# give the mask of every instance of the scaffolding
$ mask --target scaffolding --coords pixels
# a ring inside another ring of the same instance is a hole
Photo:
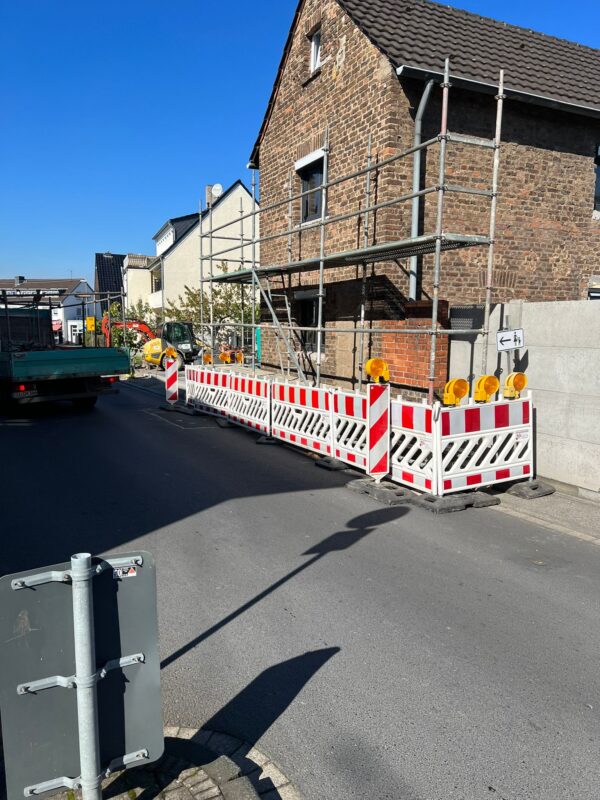
[[[450,63],[446,59],[441,90],[441,118],[439,134],[383,159],[373,157],[372,138],[369,134],[365,166],[334,179],[329,178],[329,131],[325,132],[322,150],[323,173],[321,186],[294,194],[291,173],[285,197],[258,208],[256,170],[252,166],[252,211],[245,214],[241,208],[239,218],[215,227],[209,205],[207,231],[202,230],[203,208],[199,207],[200,288],[209,283],[210,322],[201,317],[201,337],[208,330],[213,365],[215,361],[215,325],[212,313],[214,283],[227,282],[252,286],[252,322],[233,322],[230,326],[253,331],[249,367],[254,375],[257,369],[256,330],[273,330],[277,343],[287,350],[287,376],[292,367],[300,383],[309,383],[298,348],[302,348],[302,335],[310,331],[317,336],[313,384],[320,388],[324,333],[328,331],[338,334],[351,334],[358,339],[358,382],[361,389],[367,335],[395,333],[393,328],[366,325],[366,304],[367,266],[374,275],[375,264],[407,258],[411,260],[410,277],[412,294],[414,283],[414,265],[419,256],[433,255],[430,327],[401,328],[397,335],[429,334],[429,371],[427,380],[428,402],[433,403],[436,372],[436,356],[439,336],[465,335],[465,331],[442,328],[439,323],[439,297],[443,252],[476,247],[488,247],[483,326],[468,333],[483,336],[482,371],[486,372],[486,358],[493,285],[494,252],[504,93],[504,73],[500,70],[497,93],[494,138],[488,139],[448,131],[448,115],[450,87]],[[333,267],[352,267],[362,270],[358,325],[328,329],[324,323],[325,271]],[[311,271],[318,272],[316,326],[303,327],[294,323],[287,307],[287,321],[280,320],[275,307],[271,283],[273,279]],[[447,151],[449,142],[493,151],[491,184],[487,189],[448,182]],[[448,232],[445,227],[445,206],[449,195],[470,195],[489,203],[489,225],[485,233],[472,234]],[[293,238],[306,232],[306,226],[293,226],[293,205],[315,194],[320,194],[320,212],[318,218],[310,223],[310,230],[318,229],[318,254],[306,258],[293,259]],[[385,168],[413,156],[412,191],[378,202],[373,187]],[[410,237],[376,243],[375,228],[378,212],[399,207],[403,203],[410,203],[413,211]],[[328,198],[332,190],[356,179],[364,179],[363,199],[355,210],[327,215]],[[361,231],[362,247],[328,253],[327,234],[329,227],[355,218]],[[287,242],[287,259],[278,264],[262,265],[257,262],[257,246],[285,238]],[[430,232],[416,235],[415,212],[428,196],[436,196],[435,222]],[[273,233],[257,236],[257,221],[265,215],[287,207],[287,225]],[[437,181],[432,185],[421,187],[420,155],[437,147]],[[230,273],[214,275],[214,260],[235,251],[241,252],[240,269]],[[241,226],[236,243],[214,252],[212,238],[234,224]],[[255,322],[255,300],[258,296],[272,317],[269,324]],[[243,256],[248,242],[244,237],[244,220],[251,220],[251,256],[248,266]],[[423,93],[424,105],[432,87],[431,80]],[[286,368],[281,357],[280,368],[283,374]],[[207,278],[205,267],[207,260],[209,268]]]

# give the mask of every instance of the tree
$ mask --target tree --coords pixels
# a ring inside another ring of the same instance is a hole
[[[213,321],[215,328],[215,341],[232,344],[231,339],[241,330],[234,325],[242,322],[242,315],[245,323],[250,323],[252,316],[253,292],[252,286],[229,283],[212,283]],[[185,286],[184,296],[180,295],[175,303],[170,299],[164,313],[167,318],[174,321],[191,322],[198,336],[202,339],[201,324],[201,316],[203,316],[205,328],[204,334],[208,339],[210,335],[210,287],[202,293]],[[260,305],[254,300],[256,320],[259,321]],[[223,273],[228,273],[227,265],[223,263],[220,268]]]

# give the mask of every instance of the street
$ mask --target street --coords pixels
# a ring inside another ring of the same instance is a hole
[[[2,449],[2,573],[62,562],[79,550],[100,554],[136,549],[151,550],[157,562],[164,724],[207,727],[259,744],[310,800],[430,800],[494,798],[508,800],[588,800],[598,796],[600,781],[600,628],[600,547],[487,508],[437,516],[411,506],[388,508],[344,488],[351,475],[317,469],[310,457],[281,445],[256,445],[257,436],[234,427],[221,428],[210,417],[170,414],[157,408],[162,398],[139,382],[123,384],[119,396],[101,398],[93,413],[77,413],[68,405],[0,418]]]

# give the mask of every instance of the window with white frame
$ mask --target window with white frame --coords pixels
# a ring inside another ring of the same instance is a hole
[[[317,71],[321,66],[321,28],[319,27],[309,36],[310,46],[310,68],[311,74]]]
[[[324,151],[320,149],[297,161],[295,165],[295,170],[301,181],[301,190],[303,194],[301,202],[301,223],[306,223],[320,218],[322,213],[323,193],[322,187],[324,174]]]

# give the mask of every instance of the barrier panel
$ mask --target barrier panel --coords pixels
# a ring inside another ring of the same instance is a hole
[[[336,458],[366,471],[367,467],[368,445],[367,406],[367,398],[363,395],[337,390],[333,395],[334,420],[333,433],[333,454]]]
[[[271,379],[252,377],[230,373],[229,387],[228,418],[233,421],[244,426],[270,434],[271,422],[270,418],[271,402],[270,393]]]
[[[531,398],[529,392],[527,398],[447,409],[442,410],[439,421],[440,451],[438,462],[438,495],[446,494],[474,487],[490,485],[533,475],[533,419]]]
[[[533,414],[530,394],[522,399],[444,408],[437,403],[432,406],[396,399],[390,403],[390,386],[383,384],[368,384],[366,396],[332,388],[314,388],[211,368],[190,366],[186,368],[187,403],[207,413],[225,417],[242,426],[261,431],[290,444],[336,458],[363,470],[378,482],[389,473],[393,481],[430,494],[440,495],[533,476]]]
[[[227,416],[227,410],[229,398],[229,372],[191,366],[187,366],[186,371],[186,399],[188,403],[204,412],[218,416]]]
[[[392,480],[428,493],[437,494],[436,439],[434,432],[434,413],[439,414],[440,407],[438,403],[433,407],[423,404],[410,403],[399,398],[391,402],[391,439],[390,456]]]
[[[274,383],[272,387],[271,395],[272,411],[272,426],[271,435],[292,444],[327,455],[332,455],[333,404],[332,399],[332,389],[317,389],[286,383]]]

